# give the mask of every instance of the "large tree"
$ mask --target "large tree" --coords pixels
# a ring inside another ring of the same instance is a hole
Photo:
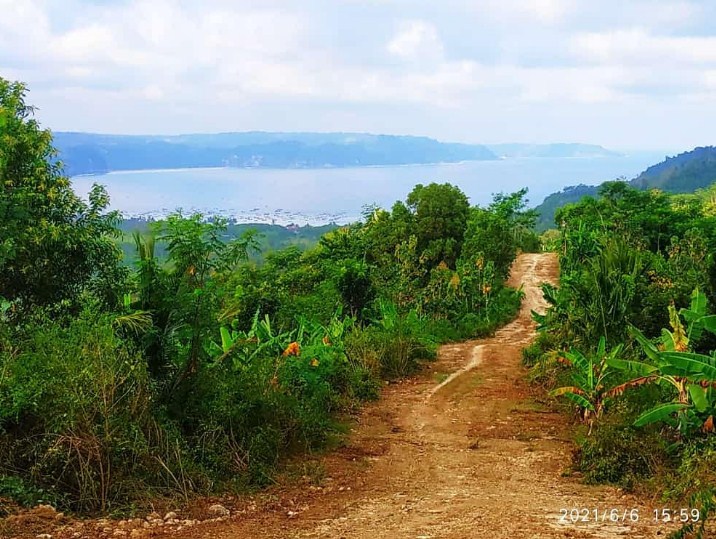
[[[418,184],[407,197],[407,205],[414,215],[415,230],[417,234],[418,250],[422,253],[421,258],[430,266],[434,266],[442,262],[453,268],[461,250],[470,210],[469,202],[465,194],[457,187],[447,184],[432,183],[426,186]]]
[[[34,117],[34,108],[25,103],[26,88],[24,84],[0,79],[0,296],[15,303],[19,309],[77,299],[83,290],[93,286],[107,303],[116,300],[121,254],[112,239],[119,217],[117,213],[105,213],[109,200],[106,191],[100,186],[94,186],[89,196],[89,203],[84,202],[72,191],[69,179],[63,175],[61,163],[52,144],[52,136],[49,130],[42,129]]]

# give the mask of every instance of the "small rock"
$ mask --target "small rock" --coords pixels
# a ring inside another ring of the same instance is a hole
[[[166,521],[171,520],[176,520],[178,515],[177,514],[176,512],[172,511],[170,512],[169,512],[164,516],[164,520]]]
[[[222,516],[229,516],[230,512],[227,508],[222,505],[218,504],[213,504],[215,505],[211,505],[208,509],[208,512],[213,515]]]
[[[127,533],[126,531],[117,529],[113,532],[113,536],[116,537],[124,537],[128,534]]]
[[[137,539],[144,538],[146,535],[144,531],[137,529],[133,529],[130,533],[130,538],[135,539]]]
[[[36,535],[36,538],[39,539],[52,539],[52,535],[44,533],[42,534]]]
[[[147,520],[160,520],[161,518],[161,516],[156,512],[152,512],[147,516]]]
[[[289,510],[287,513],[287,515],[289,518],[293,518],[297,516],[299,514],[298,512]]]

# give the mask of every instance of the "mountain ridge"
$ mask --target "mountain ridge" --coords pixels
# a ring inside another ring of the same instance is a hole
[[[650,189],[659,189],[669,193],[691,193],[699,189],[707,187],[716,181],[716,146],[702,146],[670,157],[666,156],[664,160],[648,167],[636,177],[630,180],[626,180],[632,187],[643,190]],[[583,196],[596,196],[601,185],[588,185],[581,184],[566,187],[560,191],[549,195],[535,209],[540,214],[535,228],[540,232],[554,227],[554,216],[557,209],[569,203],[578,202]]]
[[[54,133],[54,142],[68,175],[97,174],[125,170],[219,167],[275,168],[312,168],[450,163],[465,161],[542,157],[556,158],[613,156],[621,154],[593,144],[569,143],[539,144],[509,143],[492,145],[444,142],[424,136],[375,134],[360,132],[280,132],[258,131],[209,133],[189,133],[174,135],[130,135],[59,131]]]
[[[81,174],[99,174],[117,170],[214,167],[218,166],[260,168],[316,168],[383,165],[422,164],[476,160],[497,160],[497,156],[483,145],[441,142],[427,137],[376,135],[361,133],[303,133],[259,132],[254,131],[207,134],[163,135],[110,135],[94,133],[66,132],[54,132],[54,141],[69,176]]]

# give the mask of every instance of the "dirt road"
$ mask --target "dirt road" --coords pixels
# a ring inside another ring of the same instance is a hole
[[[435,363],[420,377],[386,387],[380,400],[366,407],[345,446],[320,457],[306,457],[292,486],[275,487],[267,492],[227,503],[233,513],[227,520],[181,527],[136,530],[131,537],[159,537],[179,539],[349,538],[353,539],[402,538],[567,538],[666,537],[667,528],[653,522],[653,509],[613,488],[582,485],[578,478],[563,476],[571,460],[570,426],[565,418],[533,400],[521,363],[521,350],[535,336],[530,311],[544,308],[539,284],[558,277],[556,258],[550,254],[521,254],[513,268],[510,285],[524,285],[525,298],[519,316],[488,339],[443,346]],[[589,521],[571,523],[572,510]],[[100,534],[102,524],[89,528]],[[66,537],[88,537],[84,532]],[[114,533],[105,529],[103,537]],[[190,510],[182,518],[191,517]]]
[[[572,447],[565,419],[532,400],[520,362],[522,348],[535,336],[530,311],[544,309],[539,283],[556,280],[557,262],[552,254],[524,254],[515,262],[510,285],[524,285],[525,299],[518,317],[491,338],[441,347],[438,360],[423,377],[386,388],[381,400],[366,409],[347,445],[320,460],[318,477],[306,476],[303,486],[257,498],[242,507],[228,522],[193,529],[171,537],[263,538],[456,538],[649,537],[666,536],[666,528],[653,522],[653,510],[611,488],[582,485],[577,478],[562,477],[569,464]],[[563,510],[589,510],[588,522],[560,521]],[[632,522],[632,509],[639,509],[639,522]]]

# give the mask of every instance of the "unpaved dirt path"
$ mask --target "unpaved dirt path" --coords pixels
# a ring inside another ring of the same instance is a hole
[[[557,259],[551,254],[522,254],[514,264],[510,285],[524,285],[525,298],[519,316],[489,339],[442,346],[437,362],[420,378],[386,388],[380,401],[367,407],[346,446],[331,453],[320,460],[325,476],[295,487],[260,496],[240,508],[230,521],[196,528],[171,537],[254,538],[354,538],[358,539],[397,538],[569,538],[654,537],[667,535],[666,527],[654,523],[652,509],[612,488],[588,486],[562,474],[569,465],[572,446],[565,418],[532,400],[521,365],[521,350],[535,336],[530,311],[544,308],[539,284],[557,279]],[[620,520],[625,510],[640,509],[639,522],[603,522],[604,510],[618,509]],[[590,509],[590,522],[560,524],[560,510]]]
[[[653,508],[612,488],[581,485],[578,478],[562,476],[570,464],[572,448],[568,419],[535,401],[521,365],[521,350],[535,336],[530,311],[544,309],[540,284],[558,278],[557,260],[552,254],[523,254],[513,267],[510,285],[524,287],[525,297],[518,317],[490,338],[441,347],[437,361],[419,377],[386,387],[380,400],[365,407],[345,446],[318,457],[306,456],[297,466],[304,477],[255,495],[223,502],[233,511],[230,519],[191,526],[120,532],[125,537],[159,537],[169,539],[211,539],[330,538],[373,539],[484,538],[488,539],[666,537],[668,529],[653,522]],[[87,537],[113,537],[118,534],[101,523],[88,522],[83,533],[54,532],[54,538]],[[560,523],[560,510],[589,510],[589,522]],[[639,522],[605,522],[605,512],[615,508],[620,521],[626,510],[639,509]],[[181,513],[183,519],[204,512],[197,502]]]

